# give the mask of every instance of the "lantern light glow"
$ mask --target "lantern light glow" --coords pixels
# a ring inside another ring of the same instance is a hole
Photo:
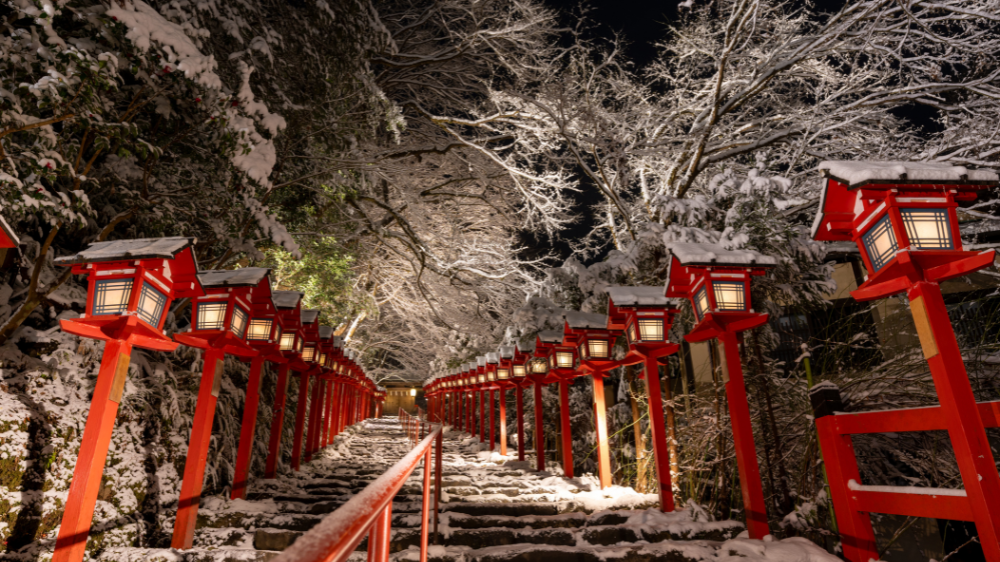
[[[647,319],[637,319],[639,334],[642,341],[664,341],[663,319]],[[634,338],[634,324],[630,328]]]

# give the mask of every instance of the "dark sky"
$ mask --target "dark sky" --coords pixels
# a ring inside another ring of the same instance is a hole
[[[621,33],[630,44],[626,53],[639,69],[656,57],[655,43],[663,38],[668,24],[676,19],[678,0],[543,0],[548,5],[565,13],[575,13],[578,6],[590,7],[589,18],[596,26],[594,32],[600,36],[611,38],[615,32]]]

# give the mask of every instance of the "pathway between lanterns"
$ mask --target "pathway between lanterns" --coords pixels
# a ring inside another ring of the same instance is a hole
[[[615,486],[601,491],[597,477],[591,475],[570,479],[548,472],[533,471],[533,459],[519,462],[489,451],[477,439],[461,432],[449,432],[444,441],[442,506],[440,516],[441,544],[430,548],[430,561],[473,562],[725,561],[834,562],[838,560],[807,540],[759,541],[736,537],[745,531],[742,523],[734,521],[712,522],[696,509],[683,509],[666,515],[656,508],[657,496]],[[268,562],[405,455],[411,446],[396,418],[370,419],[348,428],[297,473],[252,483],[247,500],[230,500],[219,495],[202,498],[192,550],[116,548],[103,551],[97,559],[112,562]],[[419,560],[422,465],[416,469],[392,505],[392,560]],[[365,561],[367,543],[363,540],[350,560]]]

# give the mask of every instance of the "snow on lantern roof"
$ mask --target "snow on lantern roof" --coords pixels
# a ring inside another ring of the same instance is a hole
[[[486,363],[491,364],[497,364],[499,361],[499,356],[497,352],[489,352],[484,356]]]
[[[320,326],[319,331],[319,335],[321,339],[326,340],[331,338],[334,330],[333,327],[327,326]]]
[[[608,318],[605,314],[592,313],[588,313],[576,311],[564,311],[564,318],[570,329],[576,330],[585,329],[607,329]]]
[[[333,346],[337,348],[342,348],[344,343],[344,340],[342,336],[334,336],[333,339]]]
[[[553,344],[553,343],[560,344],[563,340],[564,335],[562,330],[545,330],[538,332],[538,338],[541,342]]]
[[[173,259],[179,253],[195,244],[198,239],[191,237],[167,237],[165,238],[152,238],[108,241],[91,243],[88,248],[77,253],[55,259],[54,263],[58,265],[70,265],[83,263],[151,259]],[[195,256],[191,251],[192,260]],[[197,270],[197,260],[195,266]]]
[[[5,220],[1,215],[0,217],[0,248],[15,248],[19,246],[19,239],[13,229]]]
[[[612,286],[605,289],[614,305],[618,307],[651,306],[663,307],[672,304],[672,300],[667,298],[662,287],[650,286]]]
[[[515,353],[515,346],[499,346],[498,351],[499,357],[503,359],[512,359]]]
[[[301,299],[304,295],[304,293],[296,291],[273,291],[272,298],[277,308],[291,309],[296,307]]]
[[[476,362],[476,366],[479,367],[485,367],[487,362],[487,360],[486,356],[477,356],[475,360]]]
[[[233,270],[215,270],[203,271],[197,275],[199,281],[203,287],[211,288],[222,287],[256,287],[264,278],[268,276],[270,269],[253,267]]]
[[[476,370],[477,366],[476,361],[470,361],[464,364],[464,371],[469,372],[467,371],[472,371]]]
[[[717,244],[693,243],[680,243],[675,242],[666,244],[667,248],[680,263],[685,266],[721,266],[750,267],[771,267],[777,264],[776,258],[751,250],[728,250]]]
[[[1000,178],[995,172],[988,170],[971,169],[942,162],[860,161],[823,161],[818,167],[827,177],[831,177],[845,184],[851,189],[874,183],[988,184],[995,185]]]
[[[316,321],[319,313],[319,309],[301,309],[301,320],[302,324],[308,324],[312,323]]]
[[[535,350],[536,346],[536,341],[533,339],[526,342],[519,342],[516,347],[517,351],[520,353],[531,353]]]

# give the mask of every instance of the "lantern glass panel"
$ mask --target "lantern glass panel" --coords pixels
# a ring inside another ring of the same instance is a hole
[[[862,241],[873,268],[877,271],[887,264],[894,257],[898,247],[897,241],[891,226],[889,215],[884,216],[862,236]]]
[[[537,358],[532,361],[532,373],[539,374],[545,374],[548,370],[548,366],[546,360],[543,358]]]
[[[556,359],[556,363],[559,368],[573,368],[573,356],[572,352],[557,351],[555,355]]]
[[[487,373],[487,381],[492,382],[496,381],[496,377],[495,373],[491,371]]]
[[[293,351],[295,344],[295,333],[293,332],[291,333],[286,333],[281,335],[280,340],[279,351]]]
[[[247,335],[247,340],[258,341],[267,341],[270,337],[273,320],[262,318],[255,318],[250,321],[249,329]]]
[[[168,300],[167,296],[144,281],[140,294],[137,309],[139,317],[154,326],[158,327]]]
[[[303,346],[303,342],[302,338],[296,338],[295,347],[295,351],[301,354]]]
[[[556,368],[556,365],[555,354],[548,356],[549,368],[552,369]]]
[[[742,282],[722,281],[714,281],[712,285],[716,303],[716,309],[724,311],[741,311],[746,310],[745,291],[745,284]]]
[[[497,376],[498,380],[508,380],[509,378],[509,370],[505,368],[502,368],[497,370]]]
[[[709,309],[709,304],[706,287],[702,286],[696,293],[693,302],[698,318],[703,318]]]
[[[526,376],[526,371],[525,366],[521,365],[514,365],[512,370],[514,378],[522,378]]]
[[[663,319],[638,319],[639,332],[641,336],[642,341],[664,341]]]
[[[222,330],[224,327],[224,322],[227,306],[225,301],[219,302],[205,302],[197,304],[197,330]]]
[[[233,333],[242,338],[245,332],[249,317],[248,313],[242,308],[235,305],[230,328]]]
[[[636,336],[636,329],[635,324],[629,324],[626,334],[629,343],[634,343],[637,341]]]
[[[604,359],[608,358],[610,350],[609,347],[609,341],[601,339],[589,339],[587,343],[589,350],[589,354],[591,358]]]
[[[315,346],[306,346],[302,352],[302,357],[303,361],[310,362],[314,361],[315,351]]]
[[[948,213],[946,209],[912,208],[914,209],[900,209],[907,236],[912,247],[920,249],[939,249],[950,250],[954,248],[948,218]]]
[[[479,374],[478,377],[478,383],[485,383],[485,375],[483,374]]]
[[[321,353],[319,359],[319,364],[324,365],[326,364],[327,358],[327,354],[325,353]]]
[[[92,315],[121,315],[125,313],[130,299],[133,283],[133,279],[123,279],[121,280],[101,280],[95,282],[94,302],[92,309]]]

